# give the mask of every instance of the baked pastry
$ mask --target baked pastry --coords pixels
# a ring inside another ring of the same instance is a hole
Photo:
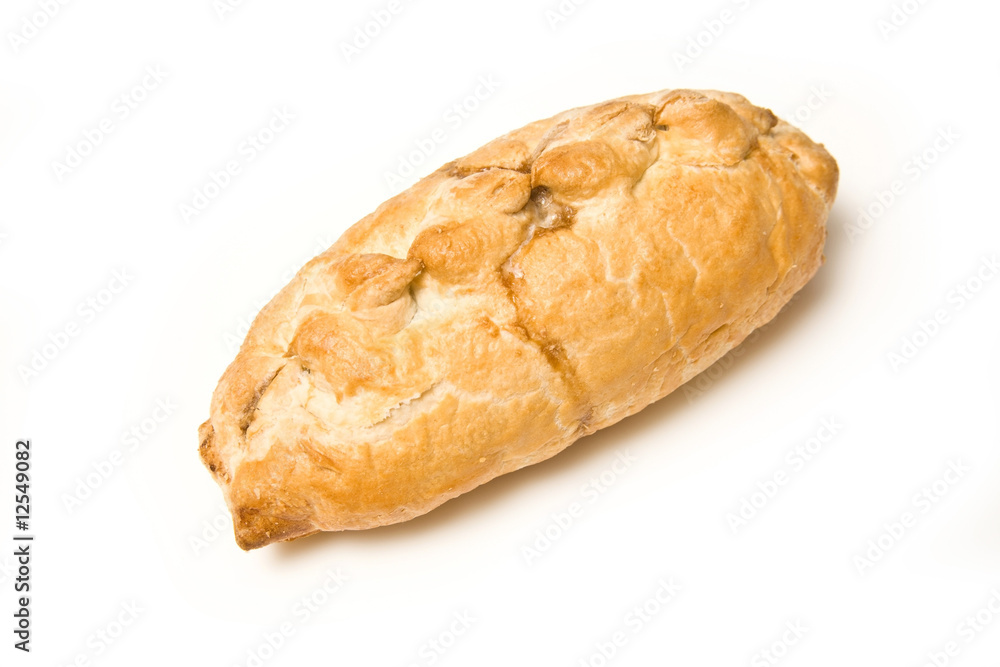
[[[820,266],[829,210],[837,190],[838,165],[822,146],[739,95],[713,91],[669,90],[573,109],[516,130],[437,170],[354,225],[332,247],[308,263],[260,313],[213,395],[210,417],[200,428],[200,456],[222,488],[233,516],[236,540],[245,550],[322,531],[366,528],[409,520],[504,473],[547,459],[578,439],[640,410],[701,372],[775,314]]]

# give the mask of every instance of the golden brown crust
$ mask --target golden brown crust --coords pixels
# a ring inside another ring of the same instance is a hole
[[[213,396],[210,419],[200,427],[200,454],[228,498],[239,546],[248,549],[325,530],[359,529],[408,520],[503,473],[549,458],[579,438],[638,411],[699,373],[771,317],[810,279],[821,263],[826,221],[837,188],[837,164],[821,145],[738,95],[711,91],[674,90],[628,97],[564,112],[510,133],[433,173],[353,226],[328,250],[311,261],[260,313]]]

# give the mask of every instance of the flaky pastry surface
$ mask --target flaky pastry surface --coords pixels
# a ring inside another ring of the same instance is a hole
[[[738,95],[713,91],[669,90],[573,109],[516,130],[443,167],[353,225],[332,247],[314,259],[261,311],[212,397],[210,417],[200,428],[200,455],[227,497],[239,546],[250,549],[324,530],[360,529],[408,520],[504,473],[547,459],[578,439],[642,409],[701,372],[775,314],[821,265],[827,217],[837,189],[838,166],[822,145]]]

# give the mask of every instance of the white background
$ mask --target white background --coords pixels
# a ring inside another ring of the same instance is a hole
[[[956,642],[938,664],[994,667],[999,664],[1000,590],[1000,462],[997,427],[1000,283],[983,263],[1000,250],[996,203],[998,12],[995,2],[891,2],[613,2],[559,3],[409,1],[349,60],[343,49],[388,2],[248,1],[224,13],[210,0],[149,3],[103,0],[62,4],[48,20],[32,0],[8,0],[0,16],[0,361],[3,369],[0,408],[0,541],[13,545],[13,442],[32,439],[32,653],[13,650],[13,547],[0,546],[0,663],[43,665],[255,665],[371,665],[921,665]],[[842,174],[822,270],[772,324],[694,384],[540,465],[501,478],[411,523],[356,533],[325,534],[244,554],[235,546],[218,489],[197,457],[197,425],[207,417],[211,393],[253,314],[303,263],[394,192],[385,180],[439,126],[447,135],[407,182],[511,129],[570,107],[677,86],[734,90],[798,124],[838,159]],[[189,221],[181,212],[231,159],[241,172]],[[831,418],[842,425],[801,470],[786,457]],[[276,108],[295,116],[252,160],[240,145],[267,126]],[[621,451],[635,459],[593,502],[580,489],[612,465]],[[449,109],[475,93],[481,76],[497,85],[461,122],[446,121]],[[584,512],[546,546],[537,536],[574,503]],[[967,469],[930,502],[917,498],[953,465]],[[730,517],[746,499],[757,502],[757,514],[735,530]],[[681,590],[667,603],[656,602],[659,580],[672,580]],[[770,497],[752,496],[778,472],[789,477]],[[291,632],[276,652],[265,643],[287,620]],[[82,163],[66,172],[57,166],[84,142]],[[349,579],[330,596],[321,587],[337,570]],[[884,533],[909,512],[914,520],[897,539]],[[112,128],[91,151],[86,144],[104,118]],[[625,643],[604,659],[600,648],[618,632]],[[134,450],[122,438],[129,429],[147,430]],[[947,321],[915,337],[939,309]],[[177,406],[152,422],[159,400]],[[651,611],[641,623],[631,610],[648,602]],[[964,620],[984,609],[978,632]],[[305,618],[301,598],[321,600]],[[123,93],[136,107],[123,119]]]

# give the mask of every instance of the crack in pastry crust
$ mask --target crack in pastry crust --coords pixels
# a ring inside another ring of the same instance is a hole
[[[260,313],[213,396],[210,418],[200,428],[200,456],[225,492],[240,547],[253,548],[323,530],[359,529],[407,520],[504,473],[550,457],[582,436],[607,426],[659,399],[707,367],[780,310],[821,265],[826,219],[836,193],[837,165],[822,146],[738,95],[714,91],[669,90],[573,109],[514,131],[447,165],[380,206],[306,266]]]

